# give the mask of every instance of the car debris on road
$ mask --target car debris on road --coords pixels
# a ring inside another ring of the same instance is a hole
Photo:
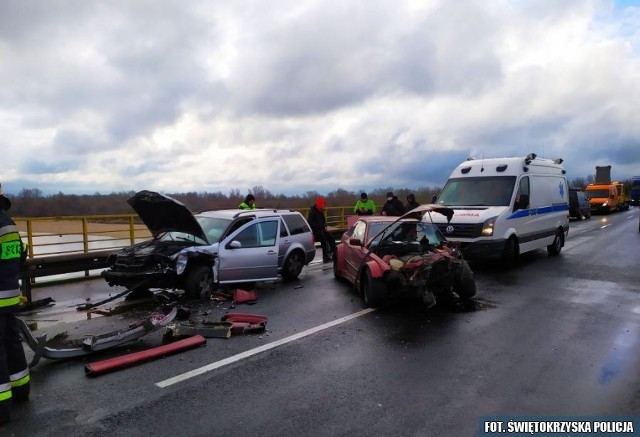
[[[174,308],[166,314],[155,314],[145,320],[132,324],[125,330],[119,330],[97,335],[86,335],[82,339],[74,340],[68,339],[68,333],[61,333],[47,341],[47,334],[35,338],[26,323],[22,319],[18,318],[21,335],[27,344],[35,353],[29,367],[35,366],[42,357],[53,360],[74,358],[85,356],[99,351],[103,351],[136,340],[169,324],[175,317],[178,309]]]

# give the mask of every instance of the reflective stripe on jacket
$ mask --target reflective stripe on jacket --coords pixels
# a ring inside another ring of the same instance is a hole
[[[23,247],[18,228],[11,218],[7,215],[5,211],[0,211],[0,309],[18,305],[20,293],[19,286],[19,277],[21,258]]]
[[[12,395],[11,387],[10,383],[3,383],[5,384],[0,384],[0,402],[3,401],[7,401],[5,400],[11,399]]]
[[[14,374],[10,375],[10,387],[15,388],[20,387],[30,382],[30,376],[29,369],[27,368],[23,370]]]

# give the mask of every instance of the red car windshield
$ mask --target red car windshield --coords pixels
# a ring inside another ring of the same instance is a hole
[[[425,237],[429,244],[436,246],[440,246],[445,239],[436,226],[431,223],[426,222],[408,221],[401,221],[389,226],[390,222],[381,222],[371,223],[368,235],[368,238],[375,237],[371,242],[370,246],[373,247],[381,243],[385,244],[391,241],[416,242],[421,242]],[[379,233],[386,228],[382,234]]]

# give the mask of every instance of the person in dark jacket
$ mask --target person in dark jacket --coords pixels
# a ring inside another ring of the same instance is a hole
[[[326,229],[326,219],[324,213],[326,202],[324,198],[318,198],[310,209],[308,216],[308,221],[316,241],[320,242],[323,254],[323,262],[330,262],[334,253],[336,244],[333,238]]]
[[[391,192],[387,192],[387,200],[382,209],[382,215],[391,216],[400,216],[404,214],[405,210],[404,204]]]
[[[21,339],[15,312],[20,302],[19,275],[20,267],[26,256],[25,248],[22,243],[19,231],[15,223],[6,212],[10,209],[11,203],[9,199],[5,197],[0,186],[0,425],[9,421],[13,404],[28,401],[30,389],[30,376]]]
[[[406,210],[407,212],[414,209],[419,206],[421,204],[417,202],[413,193],[411,193],[407,195],[407,205]]]

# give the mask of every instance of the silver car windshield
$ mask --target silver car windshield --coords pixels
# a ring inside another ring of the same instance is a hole
[[[171,231],[169,232],[165,232],[158,236],[158,240],[163,241],[185,241],[192,242],[196,244],[200,244],[202,245],[207,244],[207,242],[198,237],[191,234],[182,232]]]
[[[194,216],[200,225],[204,233],[207,238],[209,245],[220,241],[229,227],[232,222],[232,219],[221,218],[217,218],[201,216]]]
[[[509,206],[515,186],[516,176],[489,176],[487,177],[453,178],[448,180],[438,197],[437,202],[439,205],[450,206]]]

